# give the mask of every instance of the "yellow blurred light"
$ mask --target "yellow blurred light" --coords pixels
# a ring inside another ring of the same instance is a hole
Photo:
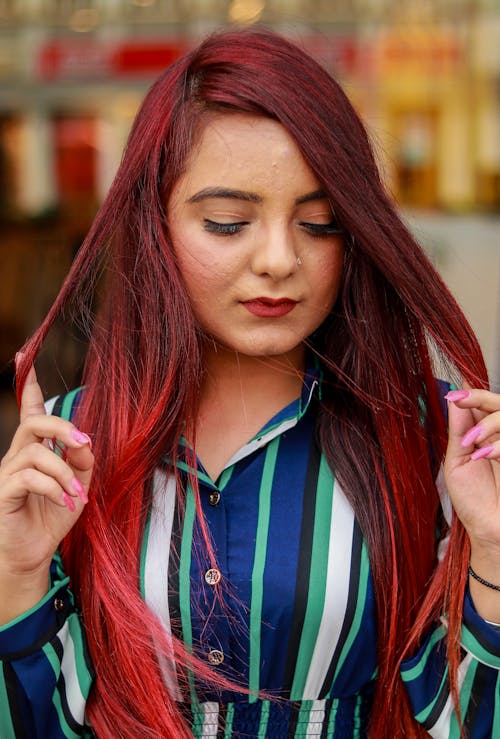
[[[132,0],[132,4],[139,7],[149,7],[155,4],[157,0]]]
[[[232,0],[231,4],[228,11],[228,15],[230,20],[236,23],[249,24],[258,21],[265,7],[265,0]]]
[[[99,14],[96,8],[82,8],[75,11],[72,15],[69,21],[69,26],[73,31],[85,33],[91,31],[98,25],[99,19]]]

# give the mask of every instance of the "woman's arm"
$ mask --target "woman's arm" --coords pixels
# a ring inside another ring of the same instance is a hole
[[[65,737],[91,737],[90,731],[85,725],[85,707],[94,677],[79,616],[75,610],[72,596],[57,554],[51,565],[49,589],[38,603],[28,611],[0,628],[0,738],[5,739],[57,739]]]

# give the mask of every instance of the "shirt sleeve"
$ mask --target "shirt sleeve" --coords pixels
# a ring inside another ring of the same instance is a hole
[[[500,631],[481,618],[475,610],[470,594],[467,590],[465,599],[461,641],[461,660],[459,668],[459,693],[462,719],[469,739],[489,739],[500,735]],[[453,708],[449,687],[445,640],[446,634],[446,625],[444,621],[435,628],[417,654],[402,663],[401,672],[416,719],[435,739],[450,739],[460,736],[456,714]]]
[[[83,627],[68,586],[69,579],[64,574],[59,557],[55,556],[51,568],[51,579],[48,593],[37,605],[19,617],[0,628],[0,738],[5,739],[64,739],[76,737],[92,737],[91,731],[85,724],[85,707],[94,676],[87,649]]]

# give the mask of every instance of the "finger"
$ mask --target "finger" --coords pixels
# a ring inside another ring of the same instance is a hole
[[[445,396],[447,400],[452,402],[461,408],[467,408],[477,410],[483,413],[490,413],[500,410],[500,394],[489,391],[464,387],[463,389],[451,391]]]
[[[448,446],[446,458],[447,462],[455,465],[468,460],[475,444],[471,443],[465,446],[462,443],[464,436],[475,423],[474,416],[471,409],[458,407],[457,403],[448,401]]]
[[[77,448],[66,448],[66,460],[67,462],[73,470],[76,476],[88,491],[92,475],[94,464],[94,456],[89,445],[84,445],[83,447]]]
[[[10,477],[3,487],[3,493],[0,503],[0,507],[3,514],[11,514],[16,512],[25,505],[28,495],[32,494],[43,497],[61,508],[66,508],[72,513],[81,510],[84,505],[83,501],[71,497],[63,490],[55,479],[35,469],[24,469]]]
[[[55,480],[61,488],[73,497],[78,497],[84,502],[88,501],[87,490],[82,480],[76,476],[75,472],[69,464],[41,444],[34,443],[24,448],[1,468],[4,477],[13,475],[25,469],[34,469]]]
[[[24,422],[19,426],[14,435],[7,457],[18,452],[23,447],[33,442],[39,442],[45,439],[55,439],[66,447],[74,449],[86,446],[90,447],[91,441],[89,436],[83,433],[70,422],[57,416],[41,414],[28,416]]]
[[[45,414],[44,399],[41,389],[38,383],[35,369],[32,365],[26,378],[21,397],[20,414],[21,423],[30,416],[35,415]]]

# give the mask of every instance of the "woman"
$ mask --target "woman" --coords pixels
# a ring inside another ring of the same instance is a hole
[[[149,93],[136,119],[117,178],[52,310],[17,362],[22,421],[0,471],[1,646],[3,663],[1,736],[59,737],[316,736],[455,736],[466,729],[473,738],[491,736],[500,719],[498,679],[500,636],[491,622],[500,622],[500,520],[498,511],[500,398],[487,390],[486,372],[478,345],[457,305],[396,214],[382,187],[365,131],[339,86],[300,49],[266,31],[231,31],[212,36],[166,71]],[[105,281],[84,373],[84,387],[49,404],[47,414],[31,363],[51,325],[72,300],[82,307],[102,271]],[[435,360],[465,384],[461,391],[434,380]],[[449,401],[447,439],[443,394]]]

